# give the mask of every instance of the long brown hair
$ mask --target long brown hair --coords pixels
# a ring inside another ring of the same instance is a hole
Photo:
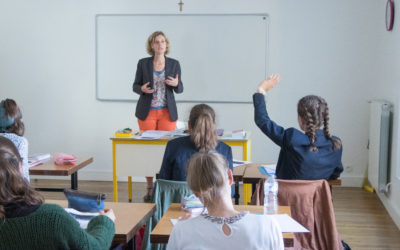
[[[4,108],[5,112],[5,118],[14,120],[13,124],[7,127],[2,129],[4,131],[3,132],[16,134],[23,137],[25,129],[24,124],[22,121],[22,114],[16,102],[12,99],[6,99],[1,102],[2,107],[0,107],[0,108]]]
[[[229,168],[227,160],[220,154],[215,151],[209,151],[207,152],[200,152],[193,155],[190,159],[187,166],[187,182],[190,189],[195,193],[199,193],[199,198],[206,207],[210,205],[221,193],[222,188],[223,188],[228,180],[228,172]]]
[[[42,204],[44,200],[42,196],[32,187],[25,180],[19,170],[20,165],[22,161],[17,149],[13,143],[8,139],[4,137],[0,136],[0,218],[5,218],[5,208],[8,204],[13,203],[20,203],[24,204],[28,206],[34,205],[38,205]]]
[[[297,106],[298,114],[303,120],[306,124],[305,134],[309,137],[310,143],[310,150],[316,153],[317,149],[315,145],[316,135],[316,129],[318,129],[323,125],[324,134],[327,139],[331,140],[333,145],[333,149],[339,149],[341,146],[341,141],[337,139],[332,137],[329,131],[329,111],[327,102],[321,97],[313,95],[309,95],[300,99]]]
[[[190,132],[190,136],[191,140],[195,145],[198,150],[202,150],[204,151],[211,150],[215,149],[218,144],[218,138],[216,130],[215,117],[215,113],[213,109],[209,106],[205,104],[199,104],[194,106],[191,110],[189,118]]]

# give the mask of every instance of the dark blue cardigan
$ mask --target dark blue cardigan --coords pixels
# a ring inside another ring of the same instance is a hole
[[[171,180],[178,181],[186,181],[186,165],[190,157],[198,151],[195,146],[191,141],[189,135],[184,137],[177,138],[168,142],[164,155],[159,177],[161,179]],[[216,151],[225,157],[229,163],[229,167],[233,172],[233,167],[232,152],[231,147],[223,142],[219,142],[216,148]]]
[[[343,170],[341,159],[342,153],[342,148],[334,150],[331,140],[326,138],[322,130],[316,130],[316,139],[315,144],[318,150],[315,152],[310,151],[310,142],[308,136],[299,130],[293,128],[285,129],[270,119],[266,110],[264,95],[256,93],[252,96],[255,110],[255,121],[258,127],[276,144],[281,147],[275,175],[280,179],[290,179],[311,180],[324,179],[329,180],[338,178]]]

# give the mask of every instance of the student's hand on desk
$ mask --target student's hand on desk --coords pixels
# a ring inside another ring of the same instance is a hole
[[[99,214],[104,215],[108,217],[109,217],[114,223],[116,218],[114,213],[112,209],[103,209],[105,210],[99,212],[101,213]]]
[[[154,89],[150,88],[149,84],[151,83],[149,82],[145,83],[143,86],[142,84],[141,90],[143,93],[150,94],[154,92]]]
[[[165,83],[166,84],[170,86],[175,87],[178,85],[178,75],[177,73],[175,78],[174,78],[170,76],[167,77],[169,78],[164,81]]]
[[[265,92],[273,88],[280,80],[280,75],[276,73],[274,73],[264,80],[258,85],[257,93],[265,94]]]

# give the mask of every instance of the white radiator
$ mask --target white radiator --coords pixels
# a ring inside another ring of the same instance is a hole
[[[370,119],[369,142],[369,155],[368,174],[368,178],[370,183],[376,191],[382,192],[386,192],[386,188],[388,183],[388,179],[390,144],[390,120],[391,104],[387,102],[383,101],[370,101]]]

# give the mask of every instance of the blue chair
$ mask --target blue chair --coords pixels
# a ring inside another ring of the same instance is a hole
[[[168,209],[171,203],[180,203],[182,198],[188,196],[192,194],[192,192],[185,181],[174,181],[159,179],[157,179],[154,186],[153,191],[153,200],[152,202],[156,204],[156,212],[146,225],[146,228],[142,245],[142,250],[158,250],[166,248],[166,244],[150,244],[150,234],[151,232],[164,214]]]

